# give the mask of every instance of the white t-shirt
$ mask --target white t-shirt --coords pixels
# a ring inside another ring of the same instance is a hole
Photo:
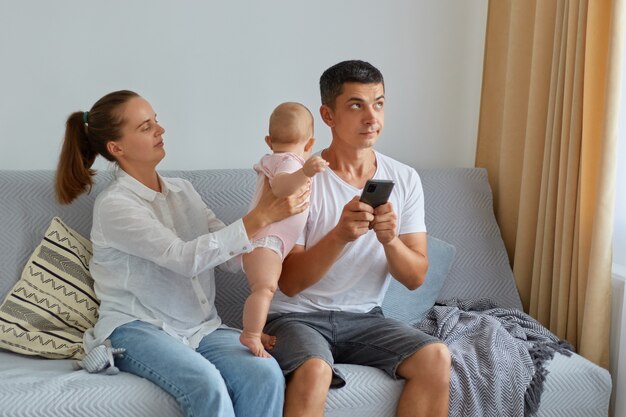
[[[366,312],[377,306],[381,305],[391,277],[389,273],[383,247],[377,239],[374,230],[370,231],[347,245],[340,256],[321,280],[293,297],[289,297],[277,290],[271,305],[270,312],[275,313],[298,312],[308,312],[328,310],[358,312]],[[309,214],[304,232],[297,244],[311,247],[324,237],[338,223],[344,206],[355,196],[361,195],[361,190],[345,182],[329,168],[313,177]],[[389,179],[395,181],[395,186],[391,194],[390,199],[398,219],[398,234],[426,232],[424,217],[424,198],[420,178],[414,169],[375,151],[377,169],[373,179]]]
[[[160,177],[162,193],[155,192],[118,168],[116,180],[100,194],[95,201],[91,240],[93,244],[93,255],[90,264],[96,294],[101,301],[96,326],[85,333],[84,340],[87,351],[99,345],[119,326],[135,320],[141,320],[163,328],[167,333],[195,349],[203,337],[222,325],[214,304],[215,288],[213,268],[221,264],[230,270],[238,269],[239,261],[226,262],[237,255],[252,249],[241,219],[226,227],[207,207],[190,182],[182,179]]]

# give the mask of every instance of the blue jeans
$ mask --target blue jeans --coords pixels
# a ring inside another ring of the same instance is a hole
[[[254,356],[239,341],[239,333],[231,329],[219,329],[204,337],[195,351],[172,337],[156,326],[140,321],[134,321],[116,329],[110,337],[113,346],[127,349],[123,358],[116,358],[116,365],[121,370],[150,380],[174,397],[187,417],[232,416],[242,417],[273,416],[282,416],[284,397],[285,381],[279,366],[273,358],[262,358]]]

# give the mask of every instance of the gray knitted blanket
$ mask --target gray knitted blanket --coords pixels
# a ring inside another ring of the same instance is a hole
[[[463,300],[453,299],[435,305],[417,327],[447,343],[452,357],[449,416],[480,416],[509,417],[532,416],[538,409],[546,373],[545,365],[557,351],[569,356],[573,350],[569,344],[561,340],[530,316],[516,309],[498,307],[489,300]]]

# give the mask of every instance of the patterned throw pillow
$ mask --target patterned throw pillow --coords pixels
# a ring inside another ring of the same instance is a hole
[[[54,217],[41,242],[27,262],[20,278],[0,307],[0,347],[20,354],[33,355],[56,359],[61,358],[71,358],[80,359],[84,357],[82,339],[84,331],[94,326],[97,319],[99,303],[93,289],[93,281],[89,272],[89,264],[92,254],[92,243],[64,224],[59,218]]]

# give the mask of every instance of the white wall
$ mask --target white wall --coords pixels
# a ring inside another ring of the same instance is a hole
[[[386,78],[386,127],[377,149],[414,166],[473,166],[479,107],[487,0],[400,0],[394,1],[350,0],[234,2],[149,0],[89,2],[74,0],[0,0],[0,169],[55,169],[66,117],[74,110],[87,110],[103,94],[118,89],[134,89],[151,102],[166,130],[166,157],[160,169],[249,168],[266,150],[263,142],[269,113],[280,101],[300,100],[317,115],[319,106],[318,79],[324,69],[344,59],[365,59],[379,68]],[[329,132],[317,116],[317,150],[329,144]]]

